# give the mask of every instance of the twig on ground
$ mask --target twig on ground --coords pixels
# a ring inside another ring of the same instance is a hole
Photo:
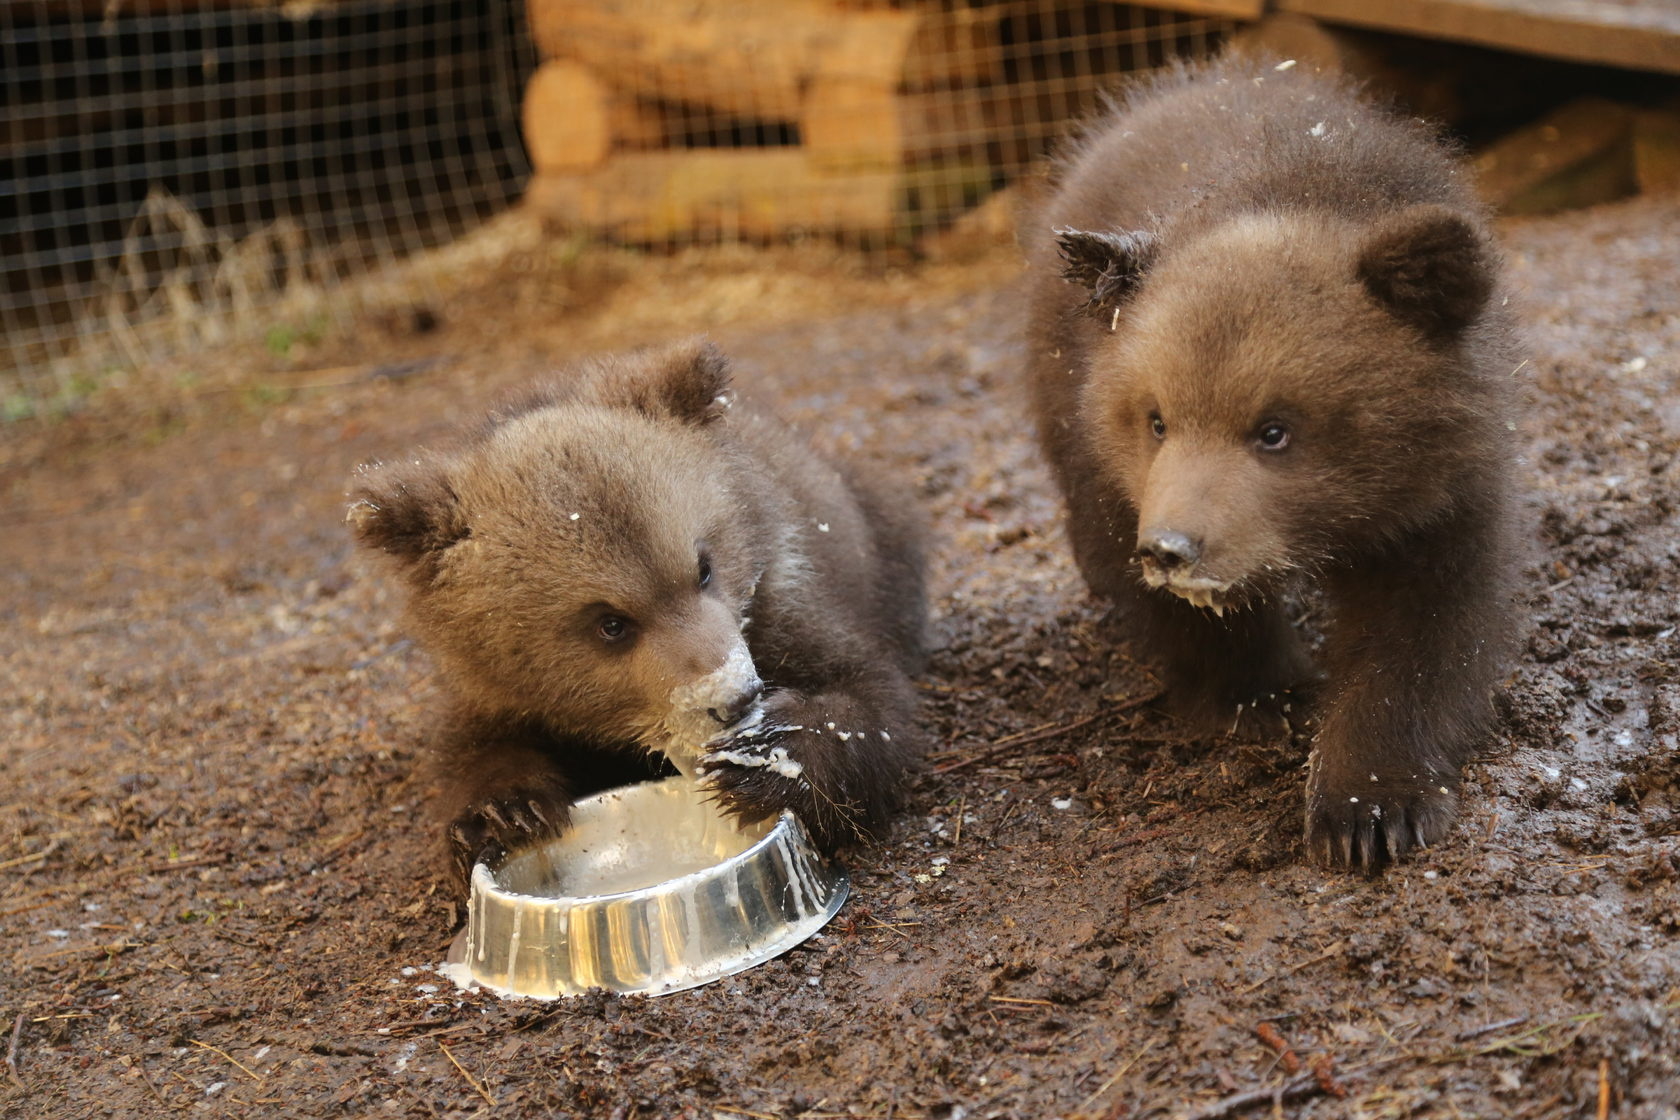
[[[26,1091],[26,1087],[20,1076],[17,1065],[17,1057],[22,1026],[25,1018],[25,1013],[21,1012],[16,1016],[11,1033],[6,1059],[9,1079],[21,1090]]]
[[[1188,1120],[1217,1120],[1257,1104],[1280,1103],[1322,1091],[1314,1075],[1306,1073],[1280,1086],[1239,1092],[1217,1100],[1190,1114]]]
[[[1344,1098],[1348,1090],[1343,1083],[1327,1076],[1321,1080],[1320,1071],[1315,1069],[1277,1086],[1238,1092],[1209,1103],[1198,1110],[1188,1114],[1186,1120],[1217,1120],[1258,1104],[1280,1105],[1286,1101],[1320,1093]],[[1411,1055],[1399,1055],[1393,1057],[1378,1059],[1345,1072],[1346,1077],[1357,1078],[1382,1067],[1413,1059]]]
[[[59,842],[58,838],[52,838],[42,850],[28,855],[13,858],[0,862],[0,870],[4,870],[45,859],[59,847]]]
[[[441,1038],[437,1040],[440,1049],[443,1053],[480,1097],[493,1107],[497,1104],[481,1083],[470,1074],[454,1056]]]
[[[1479,1048],[1468,1049],[1446,1057],[1440,1061],[1453,1061],[1482,1056],[1507,1049],[1518,1056],[1543,1057],[1558,1052],[1570,1045],[1590,1023],[1604,1017],[1605,1012],[1591,1012],[1537,1025],[1517,1034],[1497,1039]],[[1537,1050],[1524,1044],[1557,1028],[1567,1026],[1578,1028],[1568,1038],[1561,1041],[1540,1040]]]
[[[148,864],[144,869],[149,873],[161,873],[194,868],[220,862],[228,858],[228,853],[223,852],[173,858]]]
[[[1309,966],[1322,961],[1342,951],[1345,947],[1345,942],[1338,940],[1318,955],[1299,962],[1284,970],[1269,975],[1238,991],[1236,995],[1246,995],[1277,979],[1291,975]]]
[[[1463,1031],[1455,1036],[1455,1041],[1465,1042],[1499,1030],[1518,1026],[1528,1021],[1529,1015],[1519,1015],[1506,1019],[1490,1023]]]
[[[1144,1043],[1142,1047],[1128,1060],[1121,1065],[1117,1070],[1083,1101],[1075,1111],[1081,1114],[1101,1097],[1130,1070],[1135,1067],[1145,1054],[1158,1043],[1159,1038],[1152,1038]]]
[[[1600,1062],[1598,1071],[1599,1079],[1597,1105],[1597,1120],[1607,1120],[1610,1111],[1611,1101],[1611,1087],[1609,1079],[1609,1058],[1603,1058]]]
[[[220,1048],[196,1039],[191,1039],[192,1044],[206,1050],[216,1053],[259,1083],[263,1082],[264,1078]]]
[[[1101,712],[1070,722],[1043,727],[1005,737],[970,755],[934,766],[931,771],[936,774],[946,773],[982,762],[989,761],[1008,750],[1042,741],[1088,725],[1107,713]]]
[[[154,1098],[165,1108],[169,1108],[169,1103],[163,1096],[147,1070],[141,1057],[134,1057],[133,1066],[140,1074],[144,1083],[150,1091]]]

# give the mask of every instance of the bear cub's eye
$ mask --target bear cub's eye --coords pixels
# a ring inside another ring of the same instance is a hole
[[[1152,411],[1149,415],[1149,423],[1150,429],[1155,438],[1162,439],[1166,436],[1166,426],[1164,420],[1158,412]]]
[[[702,589],[706,588],[711,582],[713,573],[709,558],[704,552],[699,555],[697,586]]]
[[[630,621],[622,616],[611,614],[601,616],[597,623],[596,630],[601,639],[610,643],[622,642],[631,633],[632,625]]]
[[[1280,422],[1270,421],[1262,425],[1258,431],[1257,440],[1262,449],[1270,451],[1278,451],[1287,447],[1290,441],[1290,432],[1287,426]]]

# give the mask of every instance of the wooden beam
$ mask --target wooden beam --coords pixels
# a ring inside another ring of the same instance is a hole
[[[1173,11],[1185,14],[1237,20],[1257,20],[1266,10],[1266,0],[1126,0],[1131,6]]]
[[[1277,9],[1309,15],[1329,22],[1455,41],[1573,61],[1680,74],[1680,4],[1669,2],[1636,3],[1625,0],[1273,0]]]
[[[630,242],[660,243],[694,237],[772,239],[797,231],[822,232],[844,231],[891,237],[897,232],[902,185],[899,175],[889,172],[829,175],[814,167],[801,148],[787,147],[626,153],[613,156],[597,170],[574,175],[538,174],[527,187],[526,205],[541,216],[571,227],[588,229]]]

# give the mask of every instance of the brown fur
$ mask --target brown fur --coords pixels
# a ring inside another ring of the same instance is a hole
[[[758,695],[756,678],[708,712],[717,723],[697,765],[728,810],[751,819],[793,807],[820,841],[831,847],[883,821],[918,745],[908,674],[919,661],[923,622],[919,533],[903,510],[815,455],[768,415],[734,402],[724,358],[712,346],[690,345],[596,363],[497,412],[457,448],[362,469],[349,512],[360,543],[392,556],[408,585],[408,620],[436,661],[455,713],[436,754],[452,857],[460,880],[477,857],[561,831],[579,794],[668,771],[659,750],[672,690],[707,677],[744,639],[764,688],[761,724],[739,723]],[[711,758],[711,749],[761,755],[784,747],[801,775]],[[602,630],[609,616],[628,626],[610,639]]]
[[[1328,598],[1324,709],[1310,768],[1305,832],[1320,858],[1370,867],[1440,837],[1453,817],[1460,770],[1488,722],[1489,695],[1511,632],[1508,400],[1514,357],[1484,219],[1448,150],[1423,127],[1373,108],[1345,84],[1300,69],[1227,61],[1162,77],[1097,124],[1070,155],[1030,235],[1032,389],[1040,436],[1069,504],[1071,544],[1091,588],[1116,603],[1138,643],[1161,663],[1176,710],[1223,731],[1236,717],[1278,710],[1315,674],[1279,600],[1301,578],[1315,579]],[[1224,615],[1191,604],[1197,594]]]

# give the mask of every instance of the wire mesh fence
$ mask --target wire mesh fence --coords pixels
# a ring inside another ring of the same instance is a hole
[[[0,409],[15,419],[78,392],[110,366],[139,361],[161,348],[215,341],[263,307],[303,289],[325,294],[362,269],[454,237],[518,197],[529,171],[517,127],[520,89],[535,61],[519,0],[335,0],[277,5],[186,0],[15,0],[0,6],[0,364]]]
[[[917,0],[900,3],[830,0],[527,0],[542,61],[525,95],[523,124],[536,172],[529,192],[533,207],[553,220],[629,241],[658,244],[825,233],[864,246],[905,244],[948,223],[1024,172],[1062,131],[1120,77],[1178,56],[1207,54],[1230,29],[1228,22],[1166,6],[1049,0]]]
[[[43,415],[74,401],[107,372],[227,338],[300,291],[341,316],[354,310],[346,280],[457,236],[523,196],[543,221],[599,239],[653,247],[822,236],[864,249],[910,246],[957,221],[1022,176],[1105,88],[1171,58],[1209,53],[1233,27],[1218,15],[1250,6],[1245,0],[1158,0],[1148,4],[1031,0],[12,0],[0,15],[0,419]]]

